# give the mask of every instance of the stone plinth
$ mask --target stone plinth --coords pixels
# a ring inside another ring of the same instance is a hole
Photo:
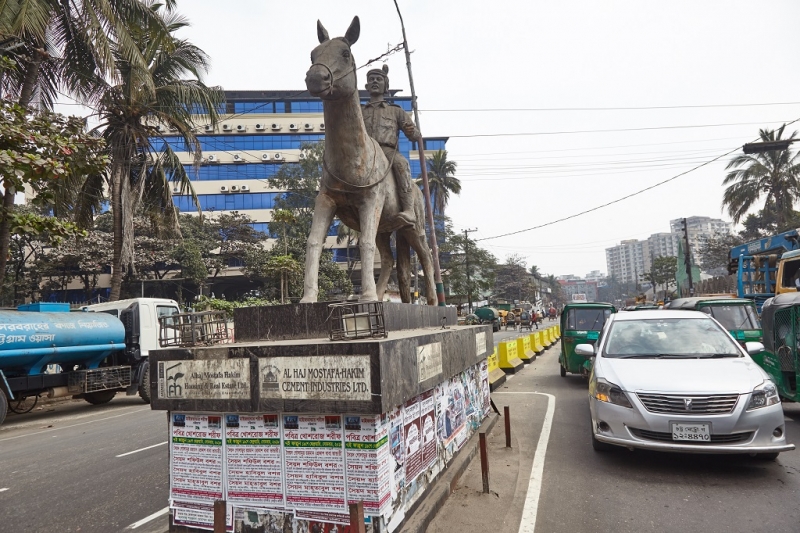
[[[494,343],[490,326],[454,326],[447,329],[418,329],[394,331],[386,339],[365,339],[349,341],[331,341],[326,338],[247,342],[209,347],[162,349],[150,353],[152,409],[171,411],[253,413],[269,412],[382,414],[486,359]],[[237,325],[237,340],[241,339]]]
[[[241,308],[234,310],[234,325],[237,342],[249,342],[263,340],[319,339],[328,337],[328,325],[327,320],[330,315],[329,301],[307,304],[291,304],[271,306]],[[390,302],[384,302],[384,313],[386,330],[390,332],[442,326],[442,318],[445,317],[445,325],[452,326],[457,323],[456,308],[405,304]]]

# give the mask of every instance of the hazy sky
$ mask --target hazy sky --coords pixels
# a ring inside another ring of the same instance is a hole
[[[463,190],[446,209],[457,231],[477,228],[471,237],[481,239],[537,226],[604,204],[682,173],[756,138],[759,130],[800,118],[800,71],[794,61],[800,51],[800,2],[790,0],[546,1],[400,0],[410,45],[423,134],[449,137],[448,154],[457,164]],[[315,22],[319,18],[333,37],[343,35],[355,14],[361,18],[361,37],[352,49],[358,66],[403,40],[393,0],[349,1],[182,0],[178,8],[193,25],[181,34],[212,56],[212,69],[205,81],[229,89],[303,90],[310,50],[317,44]],[[501,260],[516,252],[546,273],[583,275],[593,269],[606,270],[604,249],[624,239],[646,238],[652,233],[669,231],[668,220],[696,214],[729,219],[720,209],[725,158],[645,193],[573,219],[512,236],[479,242]],[[389,58],[391,86],[410,95],[404,57],[401,52]],[[365,69],[359,71],[359,83],[365,83]]]

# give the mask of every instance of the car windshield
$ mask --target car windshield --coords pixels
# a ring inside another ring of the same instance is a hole
[[[605,348],[604,357],[727,357],[742,357],[735,341],[711,319],[701,318],[658,318],[656,319],[628,320],[615,322],[608,333],[608,338]]]
[[[761,329],[760,323],[755,310],[752,305],[714,305],[700,307],[699,310],[714,317],[723,327],[730,331],[739,330],[754,330]]]
[[[567,329],[574,330],[585,330],[598,331],[602,330],[606,320],[611,313],[610,309],[570,309],[567,318]]]

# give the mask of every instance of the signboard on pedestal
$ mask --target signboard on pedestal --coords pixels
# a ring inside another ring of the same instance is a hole
[[[371,400],[370,356],[353,356],[322,355],[316,356],[259,358],[260,389],[262,398],[305,400],[334,400],[367,401]]]
[[[418,382],[421,383],[429,379],[439,376],[442,372],[442,347],[441,342],[436,342],[417,347],[417,356]]]
[[[250,372],[249,359],[233,359],[158,361],[158,398],[165,399],[250,399]]]

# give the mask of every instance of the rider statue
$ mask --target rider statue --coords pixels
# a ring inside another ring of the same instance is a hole
[[[370,95],[370,100],[362,109],[363,118],[368,135],[378,142],[391,165],[397,186],[401,211],[397,216],[406,226],[413,226],[416,219],[413,208],[414,199],[412,188],[413,184],[408,161],[398,150],[399,130],[403,131],[409,140],[421,142],[422,136],[408,116],[400,106],[385,101],[384,96],[389,87],[388,66],[384,65],[382,69],[373,69],[368,72],[366,88]]]

